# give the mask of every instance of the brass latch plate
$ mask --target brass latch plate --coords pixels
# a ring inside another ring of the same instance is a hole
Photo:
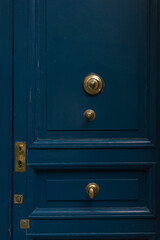
[[[26,151],[26,144],[23,142],[16,142],[15,145],[15,172],[25,172],[25,167]]]
[[[20,222],[20,228],[23,229],[29,229],[29,220],[27,219],[21,219]]]

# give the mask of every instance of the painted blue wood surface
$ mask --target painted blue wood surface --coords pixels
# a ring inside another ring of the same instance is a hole
[[[13,20],[12,7],[12,2],[9,0],[4,1],[0,0],[0,112],[1,110],[0,117],[0,137],[1,135],[0,144],[0,240],[7,240],[11,239],[11,233],[12,229],[11,222],[11,203],[12,199],[11,192],[11,184],[12,162],[12,24]]]
[[[26,97],[27,95],[27,24],[27,1],[22,1],[19,3],[14,0],[14,60],[14,97],[13,101],[14,107],[14,129],[13,142],[17,141],[26,141],[26,127],[25,129],[26,121],[26,117],[27,113],[25,111],[25,107],[27,99]],[[13,181],[13,194],[23,194],[24,202],[22,206],[17,205],[13,205],[13,217],[14,215],[12,238],[18,240],[23,240],[26,238],[24,232],[20,228],[20,219],[26,219],[26,207],[27,201],[24,199],[27,199],[26,192],[26,173],[21,174],[14,174]],[[13,169],[15,169],[15,162],[13,157]],[[14,149],[13,147],[13,155],[15,155]]]
[[[100,4],[93,4],[92,8],[89,0],[84,3],[80,0],[73,4],[74,0],[67,3],[71,7],[66,12],[59,2],[52,1],[30,2],[29,7],[30,16],[29,21],[30,26],[29,31],[30,46],[28,50],[29,58],[29,67],[28,71],[30,88],[28,94],[31,100],[28,107],[29,115],[28,119],[29,123],[28,139],[31,146],[49,145],[46,139],[52,141],[52,147],[61,146],[62,142],[58,145],[58,139],[68,139],[64,142],[63,147],[67,146],[84,147],[89,145],[95,147],[120,144],[124,146],[123,140],[127,138],[126,145],[132,146],[134,140],[136,146],[153,145],[155,141],[156,105],[156,91],[157,66],[155,63],[157,50],[155,45],[156,37],[156,13],[157,9],[154,1],[150,1],[150,8],[145,1],[136,1],[134,2],[124,1],[121,7],[121,11],[117,11],[119,1],[101,1]],[[82,89],[82,83],[85,76],[91,72],[95,72],[103,77],[105,84],[103,92],[99,95],[95,97],[91,97],[85,94]],[[92,123],[88,124],[84,121],[83,113],[86,108],[94,108],[96,112],[97,117]],[[90,20],[94,14],[103,4],[105,9],[100,17],[93,17],[93,22]],[[72,16],[76,21],[67,33],[65,25],[70,26]],[[95,29],[96,36],[103,33],[103,38],[91,38]],[[73,59],[73,64],[68,67],[68,63],[66,59]],[[92,26],[91,22],[94,27],[88,27],[88,32],[82,26],[86,25]],[[107,30],[103,32],[102,22],[104,23]],[[63,48],[64,59],[62,60],[61,53]],[[62,68],[61,61],[67,62]],[[79,10],[79,18],[74,14]],[[67,42],[72,36],[74,41]],[[78,2],[82,6],[78,9]],[[79,57],[74,58],[76,52]],[[129,62],[129,60],[133,60],[134,64]],[[94,55],[91,62],[90,56]],[[115,64],[110,64],[112,59]],[[58,71],[61,67],[64,71]],[[59,83],[61,84],[61,91],[59,88]],[[148,77],[151,73],[152,78]],[[63,41],[63,47],[60,45]],[[108,11],[112,12],[111,16]],[[87,138],[91,138],[88,142]]]
[[[160,185],[159,165],[160,139],[159,114],[160,102],[158,74],[158,46],[157,35],[158,19],[157,14],[158,8],[156,0],[124,0],[120,1],[116,0],[99,1],[91,0],[14,0],[14,141],[25,141],[27,145],[27,158],[26,173],[14,173],[13,182],[13,193],[20,193],[24,195],[24,202],[21,206],[13,205],[13,240],[56,239],[94,239],[101,238],[159,240],[160,203],[159,183]],[[103,77],[105,84],[104,90],[99,96],[91,97],[83,93],[82,84],[85,75],[94,72]],[[90,181],[99,183],[101,193],[93,200],[89,200],[84,188]],[[83,117],[83,111],[89,108],[95,109],[97,116],[93,123],[86,124]],[[27,217],[30,221],[30,228],[26,231],[19,228],[19,220]]]

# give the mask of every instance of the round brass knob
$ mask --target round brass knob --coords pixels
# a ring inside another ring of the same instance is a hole
[[[89,109],[85,111],[84,114],[84,118],[88,121],[93,121],[95,118],[95,112],[93,110]]]
[[[95,95],[99,94],[102,90],[103,88],[103,84],[104,86],[102,78],[95,74],[91,74],[91,75],[86,76],[85,80],[84,78],[83,87],[85,92],[91,95]]]
[[[90,198],[93,199],[99,192],[99,186],[95,183],[89,183],[86,187],[86,191]]]

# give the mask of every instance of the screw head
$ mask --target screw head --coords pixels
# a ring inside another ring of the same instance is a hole
[[[22,204],[23,202],[23,195],[21,195],[15,194],[14,197],[14,204]]]

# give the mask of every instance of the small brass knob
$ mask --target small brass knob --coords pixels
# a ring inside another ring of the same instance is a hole
[[[88,121],[93,121],[95,118],[95,112],[93,110],[89,109],[85,111],[84,114],[84,118]]]
[[[90,198],[93,199],[99,192],[99,186],[95,183],[89,183],[86,187],[86,191]]]
[[[101,77],[95,74],[91,74],[91,75],[86,76],[85,80],[84,78],[83,87],[85,92],[91,95],[96,95],[100,93],[102,91],[104,83],[103,85],[103,81]]]

